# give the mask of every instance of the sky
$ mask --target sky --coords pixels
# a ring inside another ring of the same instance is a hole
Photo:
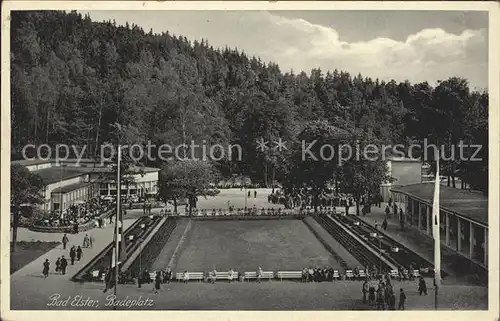
[[[152,29],[154,33],[168,32],[177,36],[181,35],[192,41],[206,39],[211,46],[237,48],[250,56],[260,57],[265,62],[271,61],[278,64],[282,72],[297,72],[304,71],[309,74],[312,68],[320,68],[324,72],[336,69],[349,72],[353,75],[361,74],[372,79],[419,82],[426,81],[434,85],[438,81],[454,76],[467,78],[473,89],[486,89],[488,85],[488,12],[458,11],[81,11],[82,15],[88,12],[93,21],[115,20],[118,25],[135,24],[141,27],[147,32]]]

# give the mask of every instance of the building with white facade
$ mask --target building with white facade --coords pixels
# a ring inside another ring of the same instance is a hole
[[[392,157],[387,160],[388,171],[388,175],[394,180],[391,182],[386,182],[380,185],[380,192],[382,196],[384,201],[386,202],[392,197],[390,189],[397,186],[401,186],[420,183],[422,182],[422,161],[418,159],[414,159],[397,157]]]
[[[73,160],[60,161],[60,165],[53,160],[29,160],[13,161],[12,164],[19,164],[25,166],[29,171],[34,172],[41,176],[46,185],[42,192],[46,202],[42,206],[42,210],[65,210],[70,206],[97,196],[112,197],[117,195],[116,179],[112,177],[112,173],[113,169],[110,163],[102,165],[91,160],[84,159],[79,161]],[[133,168],[131,172],[138,172],[130,175],[132,183],[128,184],[122,184],[122,196],[127,197],[135,195],[139,197],[146,197],[156,195],[157,191],[158,176],[159,168],[144,167],[142,168]]]

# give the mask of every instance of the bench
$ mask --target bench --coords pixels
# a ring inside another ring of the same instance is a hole
[[[204,281],[204,273],[202,272],[188,272],[189,280],[197,280],[201,282],[203,279]],[[177,273],[176,274],[176,279],[179,283],[179,281],[183,281],[183,274],[185,273],[179,272]]]
[[[229,280],[229,272],[216,272],[216,280]],[[232,280],[238,280],[239,274],[238,272],[233,272],[233,276]]]
[[[277,279],[278,277],[281,281],[284,279],[302,279],[302,271],[278,271],[277,274]]]
[[[253,279],[257,279],[257,272],[244,272],[244,279],[248,280]],[[262,274],[262,279],[266,279],[270,280],[270,279],[274,278],[274,272],[270,271],[263,271]]]
[[[414,270],[411,272],[411,276],[415,278],[419,278],[420,277],[420,273],[419,270]]]
[[[360,280],[362,280],[366,278],[366,274],[364,270],[359,270],[359,272],[358,276]]]
[[[352,270],[346,270],[345,275],[346,279],[351,280],[354,278],[354,275]]]
[[[338,270],[334,270],[333,273],[333,278],[334,280],[338,280],[340,278],[340,274]]]

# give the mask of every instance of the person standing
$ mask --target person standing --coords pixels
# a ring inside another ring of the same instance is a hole
[[[43,264],[43,269],[42,273],[45,279],[46,277],[47,279],[49,272],[49,268],[50,264],[48,260],[47,258]]]
[[[56,270],[56,272],[60,272],[61,270],[61,261],[60,257],[58,257],[55,264],[56,264],[55,272]]]
[[[387,204],[385,211],[386,217],[389,216],[390,212],[389,204],[388,206]]]
[[[400,290],[399,301],[398,309],[401,310],[405,310],[405,306],[406,296],[404,291],[402,287]]]
[[[155,281],[155,286],[154,290],[157,294],[160,289],[162,280],[160,271],[158,271],[156,272]]]
[[[387,229],[388,224],[387,219],[388,218],[384,218],[384,220],[382,224],[382,227],[385,232]]]
[[[184,270],[183,277],[183,281],[184,283],[188,283],[189,279],[189,274],[187,270],[185,272]]]
[[[80,246],[79,245],[76,251],[77,262],[78,261],[80,261],[82,257],[82,250]]]
[[[83,248],[88,248],[89,246],[89,238],[88,234],[85,234],[83,242]]]
[[[419,280],[419,288],[418,286],[419,295],[422,295],[422,292],[425,295],[427,295],[427,288],[426,283],[423,277],[421,276]]]
[[[375,289],[372,285],[370,288],[369,286],[369,293],[368,298],[369,304],[374,304],[375,302]]]
[[[257,195],[257,191],[255,189],[254,193],[254,197],[255,199]]]
[[[367,294],[369,290],[369,285],[367,280],[365,280],[363,284],[362,292],[363,294],[363,303],[366,303],[367,299]]]
[[[257,282],[260,283],[263,275],[263,271],[261,267],[259,267],[257,273]]]
[[[379,289],[377,291],[377,296],[376,294],[377,300],[377,310],[385,310],[384,303],[384,295],[383,291],[381,287],[379,287]]]
[[[62,275],[65,275],[66,274],[66,270],[68,263],[66,259],[63,254],[63,257],[62,255],[60,263],[61,265],[61,271]]]
[[[170,283],[171,278],[172,276],[172,272],[170,266],[168,266],[165,273],[165,279],[166,283]]]
[[[69,240],[66,233],[63,236],[62,241],[63,245],[63,249],[66,249],[67,244],[69,241]]]
[[[76,257],[76,253],[75,246],[72,246],[70,250],[70,255],[69,253],[71,261],[71,265],[74,265],[75,257]]]
[[[389,198],[388,206],[391,207],[392,205],[392,198]]]
[[[93,243],[95,239],[94,238],[91,234],[89,237],[89,245],[91,249],[93,247]]]

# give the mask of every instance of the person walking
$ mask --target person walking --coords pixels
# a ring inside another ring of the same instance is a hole
[[[72,246],[70,250],[70,255],[69,253],[71,261],[71,265],[74,265],[75,258],[76,256],[76,251],[75,246]]]
[[[422,292],[425,295],[427,295],[427,288],[426,283],[423,277],[421,276],[419,280],[419,284],[418,289],[419,295],[422,295]]]
[[[389,216],[390,212],[389,204],[388,206],[387,204],[385,211],[386,217]]]
[[[366,303],[367,299],[367,295],[369,290],[369,285],[367,280],[365,280],[363,284],[362,290],[363,296],[363,303]]]
[[[61,265],[61,271],[62,275],[65,275],[66,274],[66,270],[68,263],[66,259],[63,254],[63,257],[62,255],[60,263]]]
[[[45,279],[46,277],[47,279],[49,272],[49,268],[50,264],[48,259],[47,258],[43,264],[43,269],[42,273]]]
[[[258,197],[257,196],[257,191],[255,189],[254,194],[254,198]]]
[[[89,245],[91,249],[93,247],[93,243],[95,239],[94,238],[91,234],[89,237]]]
[[[62,241],[63,245],[63,249],[66,249],[67,244],[69,241],[69,240],[66,233],[63,236]]]
[[[403,288],[400,289],[399,302],[398,309],[401,310],[405,310],[405,307],[406,295],[403,289]]]
[[[80,261],[82,257],[83,252],[80,246],[79,245],[76,251],[77,262],[78,261]]]

